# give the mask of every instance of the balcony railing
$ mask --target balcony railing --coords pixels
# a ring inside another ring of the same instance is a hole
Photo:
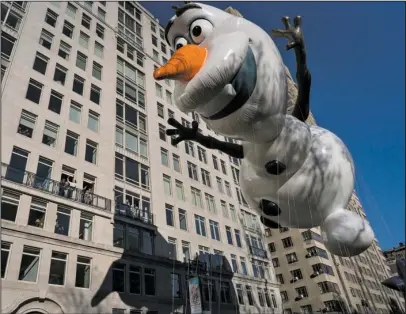
[[[121,203],[116,203],[115,212],[118,216],[119,215],[129,218],[141,221],[148,224],[153,224],[153,214],[147,210],[143,210],[137,207],[136,207]]]
[[[251,246],[249,246],[250,250],[250,253],[255,256],[266,259],[268,258],[267,255],[267,251],[263,250],[263,249]]]
[[[2,171],[1,176],[2,180],[6,180],[57,196],[68,199],[75,202],[79,202],[105,211],[111,212],[111,200],[82,189],[66,186],[66,184],[50,179],[41,177],[33,173],[23,170],[13,168],[6,164],[2,163]]]

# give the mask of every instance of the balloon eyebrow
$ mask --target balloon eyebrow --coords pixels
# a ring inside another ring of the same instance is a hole
[[[187,11],[191,9],[202,9],[202,7],[194,3],[188,3],[181,7],[175,7],[175,14],[178,19],[181,15],[182,15]],[[174,22],[174,19],[173,19],[169,21],[165,29],[165,38],[168,44],[170,45],[170,44],[167,37],[168,34],[170,29]]]

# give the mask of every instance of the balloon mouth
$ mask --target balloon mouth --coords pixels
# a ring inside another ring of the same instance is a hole
[[[203,116],[204,119],[211,120],[218,120],[224,118],[233,113],[242,107],[249,99],[253,93],[256,86],[257,80],[257,66],[254,53],[249,45],[248,48],[247,53],[243,62],[241,66],[236,74],[233,79],[229,82],[235,90],[236,94],[234,98],[220,111],[212,115],[207,117]]]

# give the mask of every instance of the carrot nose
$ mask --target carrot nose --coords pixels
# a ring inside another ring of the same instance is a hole
[[[177,50],[171,58],[166,64],[159,68],[154,71],[153,75],[155,80],[169,79],[189,81],[197,74],[202,67],[206,59],[207,54],[207,50],[201,46],[195,45],[185,45]]]

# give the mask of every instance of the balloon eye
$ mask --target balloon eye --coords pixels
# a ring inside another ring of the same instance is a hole
[[[209,21],[205,19],[196,19],[191,25],[189,30],[190,36],[194,44],[199,44],[203,42],[212,32],[213,28],[213,26],[210,21]]]
[[[184,38],[182,37],[178,37],[180,38],[177,38],[174,44],[176,50],[177,50],[184,46],[188,44],[187,40]]]
[[[195,26],[192,30],[192,32],[193,36],[197,37],[201,35],[202,31],[202,28],[199,26]]]

